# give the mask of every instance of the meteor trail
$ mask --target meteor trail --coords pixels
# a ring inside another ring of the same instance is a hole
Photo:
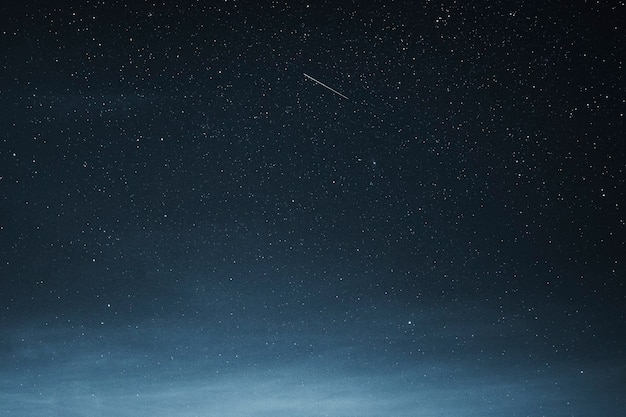
[[[305,77],[317,83],[331,91],[336,94],[348,100],[348,99],[349,98],[342,94],[325,84],[310,76],[305,73],[303,73]]]

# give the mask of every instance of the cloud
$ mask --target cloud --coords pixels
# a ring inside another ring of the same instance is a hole
[[[323,416],[398,417],[433,416],[569,415],[567,410],[617,409],[625,402],[618,392],[594,388],[618,386],[624,368],[611,371],[612,363],[588,360],[584,369],[567,357],[553,358],[549,363],[539,358],[529,359],[521,348],[500,355],[498,349],[481,351],[499,337],[477,323],[475,334],[482,344],[451,349],[449,344],[470,331],[437,326],[437,315],[432,315],[435,324],[412,335],[412,327],[394,326],[380,317],[342,325],[327,331],[315,321],[310,326],[260,329],[262,322],[251,320],[231,330],[198,325],[195,321],[172,320],[148,321],[130,326],[71,327],[41,328],[34,324],[4,329],[0,334],[3,344],[0,353],[0,415],[21,416],[149,416],[188,417],[195,416],[244,417]],[[420,346],[430,346],[419,353],[406,354],[406,347],[415,345],[411,338],[418,338]],[[395,341],[393,331],[401,333]]]

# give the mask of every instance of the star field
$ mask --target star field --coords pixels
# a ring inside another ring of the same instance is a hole
[[[50,5],[35,1],[0,5],[0,329],[0,416],[451,416],[610,416],[626,408],[624,315],[625,187],[623,2],[526,3],[522,2],[392,1],[388,2],[146,2],[90,1]]]

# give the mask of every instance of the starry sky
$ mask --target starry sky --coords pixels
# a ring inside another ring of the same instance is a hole
[[[616,416],[626,408],[625,167],[624,2],[423,1],[288,1],[48,2],[27,0],[0,4],[0,416],[339,417]]]

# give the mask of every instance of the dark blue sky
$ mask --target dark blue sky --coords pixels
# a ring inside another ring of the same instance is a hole
[[[168,4],[103,2],[51,5],[36,1],[0,6],[0,374],[0,415],[15,416],[293,416],[616,416],[626,405],[624,356],[624,160],[624,5],[545,2],[540,6],[517,2],[403,2],[225,3],[172,2]],[[306,77],[305,73],[343,94],[348,100]]]

